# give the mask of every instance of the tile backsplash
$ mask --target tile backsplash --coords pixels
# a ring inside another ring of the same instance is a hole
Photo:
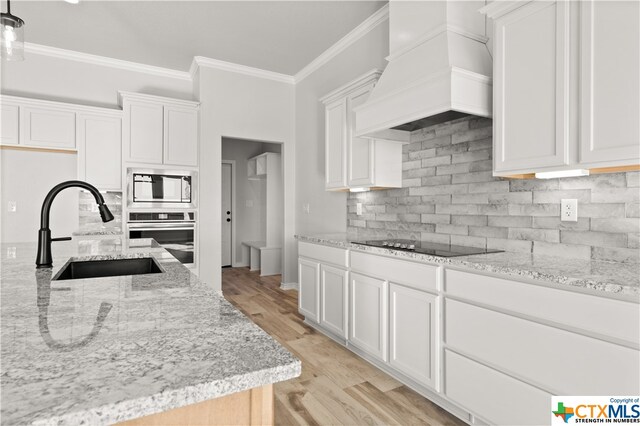
[[[411,136],[411,143],[403,147],[403,188],[349,194],[348,200],[348,232],[357,234],[359,238],[402,238],[478,247],[486,247],[518,252],[530,252],[562,257],[633,262],[640,262],[640,172],[601,174],[584,177],[541,180],[512,180],[492,177],[492,120],[475,117],[467,117],[416,131]],[[578,199],[578,222],[560,222],[560,199]],[[363,203],[363,215],[356,215],[356,203]]]
[[[99,214],[95,200],[92,194],[85,190],[79,192],[79,231],[94,229],[98,227],[113,228],[118,228],[122,229],[122,193],[118,192],[113,192],[103,193],[102,195],[107,205],[114,216],[114,220],[107,223],[103,223]]]

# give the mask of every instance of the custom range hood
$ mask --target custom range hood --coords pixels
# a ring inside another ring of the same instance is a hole
[[[367,101],[356,109],[356,135],[408,142],[409,133],[415,130],[468,115],[491,117],[492,107],[492,59],[486,44],[485,17],[478,11],[485,3],[477,1],[401,1],[391,0],[389,6],[390,54],[387,58],[388,64]]]

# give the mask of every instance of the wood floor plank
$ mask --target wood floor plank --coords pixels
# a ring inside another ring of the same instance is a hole
[[[378,424],[401,425],[465,425],[460,420],[426,399],[316,330],[303,323],[304,319],[298,312],[296,290],[280,290],[281,276],[260,277],[258,272],[249,272],[247,268],[224,268],[222,274],[222,288],[224,296],[257,324],[300,359],[302,363],[302,373],[300,377],[274,385],[275,403],[275,424],[280,425],[371,425]]]

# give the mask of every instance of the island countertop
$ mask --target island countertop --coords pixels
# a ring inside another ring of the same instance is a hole
[[[363,239],[346,233],[336,234],[304,235],[295,236],[299,241],[325,245],[430,263],[460,267],[518,278],[524,278],[566,289],[585,289],[605,297],[619,297],[636,302],[640,301],[640,264],[560,258],[529,253],[521,253],[505,252],[463,256],[446,258],[408,251],[362,245],[354,242]]]
[[[300,361],[206,284],[202,282],[153,240],[144,239],[127,241],[102,239],[53,243],[54,269],[35,269],[36,244],[2,244],[1,305],[1,418],[3,424],[109,424],[160,412],[297,377],[301,370]],[[96,260],[153,256],[165,273],[57,281],[50,280],[68,260]]]

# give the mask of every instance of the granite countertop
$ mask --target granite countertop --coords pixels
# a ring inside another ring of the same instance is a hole
[[[100,225],[85,226],[71,233],[74,236],[83,236],[106,235],[119,235],[123,234],[123,230],[119,227],[107,226],[98,224]]]
[[[564,288],[576,288],[589,289],[611,297],[621,296],[628,300],[638,301],[640,294],[640,264],[599,261],[589,261],[521,253],[506,252],[445,258],[412,252],[360,245],[352,242],[358,239],[348,234],[296,235],[297,240],[308,242],[403,258],[432,263],[470,268],[476,270],[539,281]]]
[[[54,268],[36,270],[34,262],[36,250],[35,243],[2,244],[1,303],[1,416],[3,424],[111,424],[297,377],[301,371],[301,362],[223,298],[222,294],[202,282],[152,239],[138,239],[123,243],[120,239],[53,242]],[[59,281],[50,280],[69,259],[87,260],[130,258],[154,257],[165,272],[156,274]]]

